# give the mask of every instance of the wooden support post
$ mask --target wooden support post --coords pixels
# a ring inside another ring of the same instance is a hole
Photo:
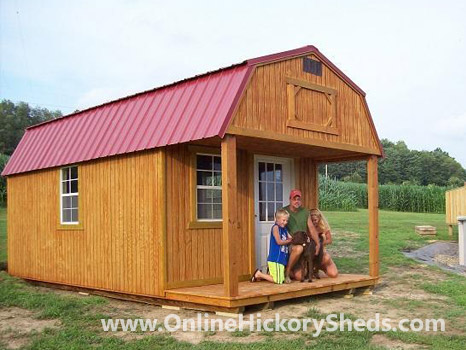
[[[379,239],[378,216],[378,160],[376,156],[370,156],[367,161],[367,171],[368,193],[368,203],[369,225],[369,275],[372,277],[379,277]]]
[[[370,287],[365,288],[363,292],[363,296],[364,295],[368,296],[373,295],[373,291],[374,287],[372,286],[368,286]]]
[[[238,307],[236,308],[232,308],[228,311],[217,311],[214,313],[218,316],[221,316],[233,318],[239,318],[242,313],[243,315],[245,308],[246,307]]]
[[[167,266],[166,262],[167,258],[166,236],[167,218],[166,208],[167,204],[166,181],[167,183],[166,172],[166,153],[165,149],[160,149],[157,154],[158,158],[157,165],[157,180],[158,184],[157,193],[158,198],[157,203],[158,212],[156,228],[157,226],[158,236],[156,240],[158,243],[157,251],[158,257],[158,264],[159,268],[158,273],[158,291],[157,295],[164,296],[164,293],[167,286]]]
[[[249,249],[249,273],[252,274],[254,273],[256,267],[255,244],[255,203],[254,180],[254,157],[253,153],[248,152],[247,159],[248,157],[248,175],[249,179],[248,186],[249,186],[248,191],[249,195],[248,202],[248,214],[249,218],[248,225]]]
[[[354,289],[352,288],[348,290],[347,290],[344,295],[345,300],[346,299],[349,299],[354,297]]]
[[[224,294],[227,296],[238,296],[238,261],[237,257],[238,251],[237,247],[238,237],[238,221],[237,198],[237,161],[236,136],[226,134],[221,144],[222,174],[222,204],[223,222],[222,245],[223,262]]]
[[[448,225],[448,233],[450,238],[452,238],[453,234],[453,225]]]

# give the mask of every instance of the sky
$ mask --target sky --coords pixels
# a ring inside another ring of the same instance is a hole
[[[466,168],[466,19],[466,1],[439,0],[409,1],[314,1],[250,1],[237,0],[233,1],[83,0],[68,1],[40,0],[0,0],[0,98],[61,111],[66,114],[134,93],[159,86],[255,57],[313,44],[359,86],[364,90],[379,137],[395,141],[404,140],[410,149],[431,150],[439,147],[446,151]]]

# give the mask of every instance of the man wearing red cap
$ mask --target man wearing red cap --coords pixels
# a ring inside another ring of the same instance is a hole
[[[295,189],[290,192],[290,204],[283,208],[288,211],[290,215],[287,226],[288,232],[292,235],[298,231],[310,232],[310,236],[316,245],[316,252],[319,252],[320,248],[320,244],[317,231],[312,223],[309,210],[302,207],[302,196],[301,191]],[[286,268],[285,277],[286,275],[285,283],[289,283],[291,282],[290,278],[301,280],[303,276],[303,272],[301,268],[293,269],[294,266],[303,252],[303,246],[299,245],[291,245],[291,253]]]

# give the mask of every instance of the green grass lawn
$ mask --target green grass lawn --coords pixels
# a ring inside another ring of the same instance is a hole
[[[457,240],[457,227],[452,238],[448,236],[448,229],[445,223],[445,215],[440,214],[409,213],[385,211],[379,211],[379,248],[381,273],[385,272],[389,266],[398,266],[408,264],[414,264],[413,260],[404,257],[401,250],[417,248],[427,244],[429,240],[435,239],[442,240]],[[358,212],[326,212],[324,213],[331,226],[332,230],[339,231],[348,231],[356,233],[353,239],[345,237],[339,239],[338,234],[335,237],[335,249],[344,245],[352,245],[357,252],[368,252],[368,210],[359,209]],[[361,256],[355,257],[347,256],[342,259],[335,259],[338,266],[345,272],[361,273],[361,268],[365,268],[366,273],[368,270],[368,254],[361,261]],[[414,227],[418,225],[431,225],[437,228],[437,237],[432,237],[420,236],[414,232]]]
[[[34,311],[36,319],[57,319],[60,323],[59,327],[31,333],[23,349],[265,349],[386,349],[372,343],[373,337],[381,334],[376,332],[324,332],[316,339],[309,334],[303,333],[288,337],[285,333],[282,337],[268,336],[259,342],[244,343],[239,341],[251,336],[248,332],[232,334],[230,343],[218,343],[210,341],[208,333],[204,341],[196,345],[179,341],[170,336],[149,334],[139,339],[124,339],[102,333],[99,318],[122,317],[108,314],[101,308],[109,303],[107,299],[96,297],[81,297],[75,294],[56,293],[29,285],[18,279],[10,276],[4,272],[0,272],[0,310],[4,308],[17,307]],[[420,237],[414,233],[414,226],[422,224],[437,226],[437,239],[449,240],[444,215],[434,214],[400,213],[380,211],[380,249],[382,280],[398,281],[406,286],[420,288],[433,297],[442,295],[443,304],[433,303],[428,306],[437,317],[442,317],[456,324],[464,324],[466,309],[466,279],[433,267],[423,267],[415,261],[407,258],[400,252],[404,249],[424,246],[430,238]],[[341,272],[367,273],[368,229],[367,210],[360,210],[356,212],[325,212],[335,234],[332,250],[335,251],[335,260]],[[413,348],[432,349],[463,349],[466,342],[465,334],[456,334],[400,332],[383,334],[388,340],[401,342]],[[424,301],[401,298],[387,301],[377,300],[377,290],[373,299],[353,298],[354,306],[350,317],[357,317],[361,307],[377,302],[383,305],[412,309],[413,315],[426,308]],[[6,257],[5,245],[6,239],[6,209],[0,208],[0,257],[3,262]],[[426,278],[426,274],[411,274],[408,281],[403,277],[397,276],[398,271],[405,270],[422,270],[443,277],[438,281]],[[310,304],[314,299],[301,302],[309,307],[306,317],[326,316]],[[0,348],[6,344],[2,337],[6,334],[0,326]],[[322,300],[331,304],[335,297],[323,295]],[[338,256],[337,251],[345,251],[347,255]]]

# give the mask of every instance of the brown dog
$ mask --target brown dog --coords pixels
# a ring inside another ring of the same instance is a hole
[[[305,281],[312,282],[312,276],[314,273],[314,262],[316,259],[315,252],[316,246],[314,241],[310,239],[307,233],[303,231],[299,231],[294,233],[293,238],[291,244],[296,245],[303,245],[303,252],[298,260],[297,265],[301,267],[303,272],[303,276],[301,282]]]

